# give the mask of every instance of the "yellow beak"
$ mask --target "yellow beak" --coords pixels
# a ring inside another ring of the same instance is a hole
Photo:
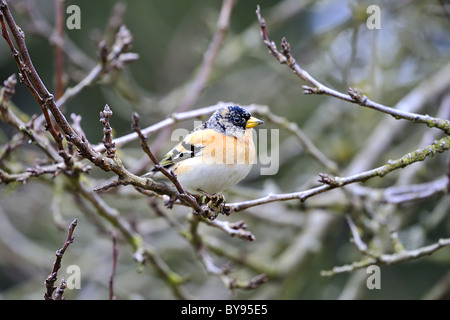
[[[251,116],[247,122],[246,127],[247,128],[252,128],[264,123],[263,121],[252,116]]]

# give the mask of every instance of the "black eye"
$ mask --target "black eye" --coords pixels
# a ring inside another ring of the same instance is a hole
[[[238,125],[236,126],[241,126],[245,123],[245,119],[239,116],[234,116],[232,120],[233,124]]]

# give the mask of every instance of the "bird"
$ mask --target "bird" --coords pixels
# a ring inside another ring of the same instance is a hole
[[[248,175],[255,161],[256,153],[252,133],[253,128],[263,123],[263,121],[253,116],[244,108],[237,106],[229,106],[216,110],[207,121],[198,126],[162,158],[159,165],[174,173],[184,190],[192,194],[207,194],[212,195],[220,193],[234,186]],[[171,184],[167,177],[160,172],[156,165],[145,176],[166,184]]]

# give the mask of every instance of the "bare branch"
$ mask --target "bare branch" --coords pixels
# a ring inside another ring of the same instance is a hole
[[[330,270],[325,270],[321,271],[321,276],[332,276],[341,273],[355,271],[353,270],[364,268],[370,265],[376,264],[379,265],[391,265],[396,264],[401,262],[413,260],[424,256],[429,255],[440,249],[445,247],[450,246],[450,238],[446,239],[440,239],[435,243],[427,246],[412,250],[404,250],[400,252],[392,254],[381,254],[383,255],[369,257],[363,260],[354,262],[350,264],[336,267]]]
[[[144,151],[153,162],[156,168],[170,180],[176,188],[179,193],[179,197],[187,204],[192,207],[197,214],[204,212],[194,197],[185,191],[179,182],[174,173],[170,172],[160,164],[156,157],[154,156],[147,143],[147,139],[142,132],[140,128],[139,121],[139,115],[135,112],[133,115],[133,121],[132,128],[138,135],[140,140],[141,146]]]
[[[346,177],[336,177],[332,178],[325,174],[320,174],[320,181],[323,185],[308,190],[297,192],[281,194],[270,194],[263,198],[245,201],[237,203],[231,203],[227,204],[231,211],[240,211],[255,206],[276,201],[284,201],[297,199],[303,202],[304,201],[313,196],[339,187],[358,182],[363,182],[375,177],[383,177],[391,172],[402,168],[416,162],[425,160],[426,158],[434,156],[437,153],[441,153],[450,149],[450,137],[447,136],[426,147],[409,153],[396,160],[390,160],[384,165],[377,168]]]
[[[114,231],[112,231],[111,234],[113,251],[112,258],[113,258],[112,265],[112,269],[109,280],[109,300],[113,300],[115,299],[114,292],[114,279],[116,271],[118,253],[116,236],[115,235]]]
[[[53,33],[51,38],[58,39],[53,41],[54,47],[55,69],[55,77],[56,81],[55,90],[55,96],[57,100],[63,94],[64,86],[64,58],[63,54],[64,42],[64,19],[65,15],[64,8],[64,1],[55,1],[55,25]]]
[[[247,226],[243,220],[234,222],[222,221],[216,220],[218,219],[211,221],[206,219],[202,220],[202,221],[211,226],[218,228],[222,230],[231,236],[236,236],[241,239],[249,241],[253,241],[255,240],[255,236],[250,232],[246,230]]]
[[[69,245],[72,243],[74,239],[73,234],[74,230],[77,225],[77,219],[74,219],[70,225],[68,231],[67,239],[63,245],[60,249],[56,251],[56,259],[53,265],[52,271],[46,279],[45,284],[47,290],[44,296],[44,300],[53,300],[53,293],[57,287],[53,286],[57,279],[57,275],[58,271],[61,267],[61,262],[64,254]],[[64,287],[65,288],[64,281],[63,281],[59,290],[58,291],[58,295],[59,299],[61,298]]]
[[[193,216],[190,220],[191,225],[190,230],[190,235],[189,239],[207,272],[218,277],[228,289],[233,290],[238,288],[248,290],[257,288],[268,279],[265,274],[259,275],[252,279],[247,281],[243,281],[230,277],[230,267],[226,265],[224,267],[220,268],[215,265],[213,260],[208,251],[207,247],[198,231],[198,226],[200,221],[203,221],[216,227],[227,230],[226,232],[232,232],[229,234],[234,235],[232,231],[233,227],[227,226],[225,227],[225,223],[217,223],[217,221],[208,221],[198,216]],[[239,223],[235,226],[239,228]]]
[[[7,103],[15,93],[15,87],[17,83],[16,74],[13,74],[9,77],[3,82],[3,86],[0,93],[0,108],[2,109],[7,107],[6,105]]]
[[[195,78],[189,86],[186,96],[177,109],[177,112],[183,112],[191,109],[208,81],[214,62],[215,61],[222,43],[228,30],[230,18],[235,1],[233,0],[224,0],[222,5],[217,24],[217,29],[208,48],[204,53],[202,62],[198,72]]]
[[[376,102],[372,101],[356,89],[350,88],[347,94],[339,92],[324,85],[314,78],[297,64],[290,51],[290,45],[283,36],[281,43],[281,52],[279,52],[275,43],[269,39],[267,32],[265,19],[261,16],[259,4],[256,11],[258,20],[260,24],[261,32],[264,44],[267,46],[270,52],[281,64],[285,64],[294,71],[296,75],[305,81],[313,85],[313,87],[302,85],[305,94],[324,94],[349,102],[357,104],[361,106],[366,107],[391,115],[396,119],[403,119],[408,120],[414,123],[420,123],[425,124],[430,127],[435,127],[450,135],[450,121],[442,119],[431,117],[427,115],[422,115],[388,107]]]
[[[108,105],[105,105],[104,110],[100,112],[100,121],[103,125],[104,127],[103,132],[104,130],[104,136],[102,139],[103,144],[105,145],[107,157],[114,159],[116,155],[115,154],[116,150],[114,142],[112,140],[112,129],[109,120],[113,113]]]
[[[74,181],[77,191],[97,209],[98,214],[109,222],[118,229],[131,247],[134,253],[133,257],[139,264],[143,265],[149,262],[155,270],[172,290],[173,294],[180,299],[186,299],[190,298],[189,293],[182,287],[183,279],[168,266],[162,259],[156,251],[154,247],[146,244],[142,236],[134,230],[127,220],[120,216],[119,211],[111,207],[94,192],[87,188],[83,183],[78,180]]]

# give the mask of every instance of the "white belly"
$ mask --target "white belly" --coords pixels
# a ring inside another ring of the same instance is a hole
[[[196,169],[192,170],[187,174],[177,177],[182,186],[188,191],[192,193],[198,193],[198,188],[210,194],[219,193],[233,186],[246,177],[252,168],[252,164],[235,164],[231,165],[223,164],[204,164],[200,166],[196,166]],[[184,161],[190,161],[195,159],[189,159]]]

